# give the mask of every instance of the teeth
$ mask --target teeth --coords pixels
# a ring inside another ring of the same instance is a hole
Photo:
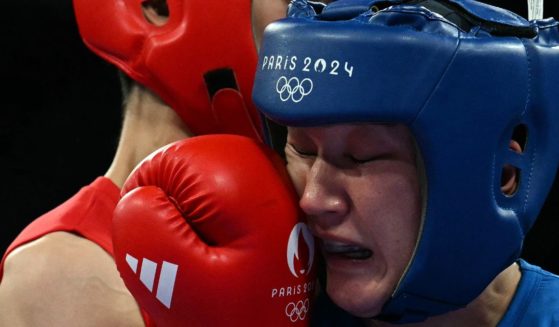
[[[338,255],[352,259],[363,260],[369,258],[373,254],[371,250],[354,245],[345,243],[330,241],[323,241],[323,247],[326,252],[330,254]]]
[[[360,260],[364,260],[370,258],[372,255],[372,251],[370,250],[364,249],[360,251],[351,252],[342,254],[341,255],[350,259]]]
[[[341,253],[346,252],[357,251],[361,249],[361,248],[357,246],[344,243],[336,242],[326,241],[323,243],[326,251],[334,253]]]

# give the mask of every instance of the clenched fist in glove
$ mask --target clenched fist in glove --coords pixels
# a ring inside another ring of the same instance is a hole
[[[119,270],[128,288],[142,306],[160,326],[303,326],[308,324],[309,302],[313,295],[315,279],[313,238],[302,221],[296,198],[281,160],[264,146],[248,138],[230,135],[207,135],[176,142],[159,150],[142,162],[129,178],[123,189],[123,196],[115,211],[113,229],[115,259]]]

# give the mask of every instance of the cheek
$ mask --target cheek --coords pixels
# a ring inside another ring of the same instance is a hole
[[[297,192],[298,195],[301,196],[304,190],[306,183],[306,177],[307,171],[306,167],[300,164],[288,161],[287,168],[288,172]]]
[[[386,252],[387,260],[391,261],[396,258],[389,259],[397,251],[401,260],[406,261],[413,251],[419,230],[421,215],[421,206],[419,185],[415,173],[415,169],[405,167],[392,171],[387,166],[383,173],[377,174],[366,182],[362,177],[360,182],[355,181],[354,185],[360,186],[351,190],[355,209],[359,211],[357,216],[362,218],[360,223],[362,228],[372,235],[376,236],[377,242]]]

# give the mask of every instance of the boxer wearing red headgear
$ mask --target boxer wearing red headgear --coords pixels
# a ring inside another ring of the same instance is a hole
[[[226,6],[221,1],[194,1],[168,0],[167,10],[171,13],[166,21],[158,26],[147,21],[141,7],[142,0],[106,1],[74,0],[75,12],[84,42],[97,54],[118,67],[128,75],[155,93],[177,113],[195,135],[214,133],[234,133],[258,138],[261,134],[261,123],[250,97],[256,62],[256,54],[250,26],[250,2],[245,0],[229,1]]]
[[[187,43],[180,46],[172,42],[190,42],[183,33],[191,24],[188,10],[193,4],[182,6],[180,1],[169,2],[169,20],[164,14],[159,3],[144,3],[143,14],[140,2],[124,1],[76,1],[77,18],[85,41],[95,52],[116,65],[136,81],[126,95],[123,127],[116,155],[107,173],[58,208],[39,218],[23,231],[8,249],[0,266],[0,325],[143,325],[137,305],[124,286],[114,266],[110,228],[113,210],[119,197],[119,188],[135,165],[149,153],[161,146],[193,134],[229,132],[260,138],[261,124],[250,103],[252,73],[237,67],[235,63],[219,62],[213,67],[207,65],[211,60],[208,55],[217,53],[218,57],[228,57],[227,53],[248,47],[246,54],[234,52],[248,62],[255,60],[248,14],[248,1],[239,1],[239,5],[212,1],[220,7],[208,12],[211,2],[203,1],[204,6],[198,9],[199,19],[194,33],[196,41],[205,40],[216,27],[224,27],[223,35],[214,36],[211,40],[225,45],[221,50],[200,42],[189,48]],[[261,20],[271,20],[283,16],[288,2],[282,0],[254,1],[253,16],[258,19],[259,31],[265,24]],[[227,31],[244,28],[243,41],[231,38]],[[244,24],[237,16],[243,15]],[[204,58],[198,65],[193,62]],[[244,11],[231,9],[242,7]]]

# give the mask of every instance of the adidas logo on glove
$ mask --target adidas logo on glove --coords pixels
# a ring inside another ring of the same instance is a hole
[[[165,306],[170,309],[170,308],[178,265],[165,261],[163,261],[158,281],[156,292],[156,298]],[[138,259],[127,253],[126,256],[126,261],[131,269],[135,274],[138,274],[137,270],[140,269],[139,276],[141,282],[146,286],[149,291],[153,293],[153,287],[158,264],[148,259],[143,258],[140,267],[138,267]]]

